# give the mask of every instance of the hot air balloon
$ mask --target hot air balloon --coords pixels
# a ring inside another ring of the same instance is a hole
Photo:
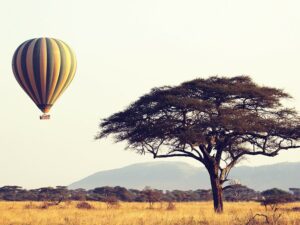
[[[52,38],[47,38],[43,37],[29,40],[21,44],[15,51],[12,62],[13,73],[18,83],[37,106],[44,114],[39,119],[49,119],[51,115],[46,115],[55,102],[66,89],[74,78],[77,62],[74,54],[71,48],[65,43],[63,41]]]

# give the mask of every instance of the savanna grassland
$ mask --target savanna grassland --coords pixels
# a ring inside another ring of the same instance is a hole
[[[255,202],[243,202],[231,203],[225,202],[224,206],[225,212],[221,215],[213,213],[212,202],[203,202],[175,203],[175,208],[168,209],[168,203],[155,203],[152,210],[147,203],[129,203],[121,202],[119,207],[108,207],[107,204],[99,202],[89,202],[93,209],[77,208],[78,202],[64,202],[57,205],[48,207],[42,202],[0,202],[0,224],[3,225],[97,225],[162,225],[220,225],[261,224],[296,225],[300,225],[300,212],[298,211],[300,207],[300,203],[292,203],[281,205],[278,210],[274,211],[270,210],[266,211],[265,207]]]

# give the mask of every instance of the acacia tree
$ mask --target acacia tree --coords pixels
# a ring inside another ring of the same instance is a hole
[[[239,76],[230,78],[213,76],[207,79],[197,79],[183,83],[178,86],[168,86],[152,89],[150,93],[144,95],[124,110],[102,120],[100,124],[100,131],[95,138],[99,139],[112,134],[116,142],[127,141],[127,147],[142,154],[151,153],[154,158],[187,157],[193,158],[205,166],[209,174],[213,196],[215,212],[219,213],[223,211],[222,191],[231,169],[242,159],[247,156],[260,155],[274,157],[282,150],[294,149],[300,147],[297,143],[300,137],[300,119],[295,109],[283,107],[282,100],[292,98],[284,90],[256,85],[249,76]]]

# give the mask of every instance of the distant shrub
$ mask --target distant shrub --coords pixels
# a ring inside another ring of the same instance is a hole
[[[94,208],[90,203],[83,201],[78,203],[77,202],[76,208],[81,209],[94,209]]]
[[[277,210],[279,205],[286,203],[295,201],[295,197],[291,194],[288,192],[275,188],[261,192],[263,193],[260,194],[264,197],[262,198],[264,199],[260,200],[262,206],[263,204],[267,210],[268,205],[270,207],[272,211],[276,211]]]
[[[30,204],[25,204],[24,207],[24,209],[31,209],[36,208],[35,204],[34,206],[32,202],[28,203]]]
[[[107,208],[119,208],[120,206],[119,199],[115,196],[108,196],[110,197],[106,197],[105,199],[106,205],[107,203]]]
[[[36,208],[40,209],[48,209],[50,205],[48,202],[44,202]]]
[[[32,203],[31,201],[30,203],[25,205],[24,208],[25,209],[47,209],[51,206],[55,205],[55,204],[51,202],[47,202],[45,201],[40,204],[36,204],[38,205]]]
[[[176,208],[175,204],[174,203],[170,201],[169,203],[168,201],[168,205],[166,209],[169,210],[175,210]]]
[[[292,211],[295,211],[300,212],[300,207],[294,207],[293,206]]]

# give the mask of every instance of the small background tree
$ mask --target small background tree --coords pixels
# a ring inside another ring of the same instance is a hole
[[[261,194],[263,197],[262,201],[261,199],[261,204],[265,206],[266,210],[268,207],[269,206],[271,210],[275,211],[278,210],[278,206],[285,203],[292,202],[296,200],[296,197],[290,193],[280,189],[274,188],[273,189],[269,189],[262,192],[261,193]]]
[[[154,189],[151,189],[153,188],[146,186],[148,187],[146,187],[142,190],[141,194],[149,204],[149,209],[153,209],[154,203],[156,202],[160,202],[162,198],[162,193],[163,195],[162,191]]]
[[[294,149],[300,147],[297,143],[300,135],[300,119],[295,109],[282,106],[282,100],[291,98],[287,93],[279,89],[256,85],[249,76],[239,76],[230,78],[213,76],[207,79],[195,79],[174,87],[168,86],[156,88],[133,103],[126,109],[102,120],[100,124],[100,131],[96,138],[101,138],[113,135],[116,142],[127,141],[127,147],[136,151],[141,154],[150,153],[156,158],[187,157],[195,160],[204,165],[210,176],[215,212],[223,212],[223,187],[232,168],[244,157],[258,155],[274,157],[282,150]]]

